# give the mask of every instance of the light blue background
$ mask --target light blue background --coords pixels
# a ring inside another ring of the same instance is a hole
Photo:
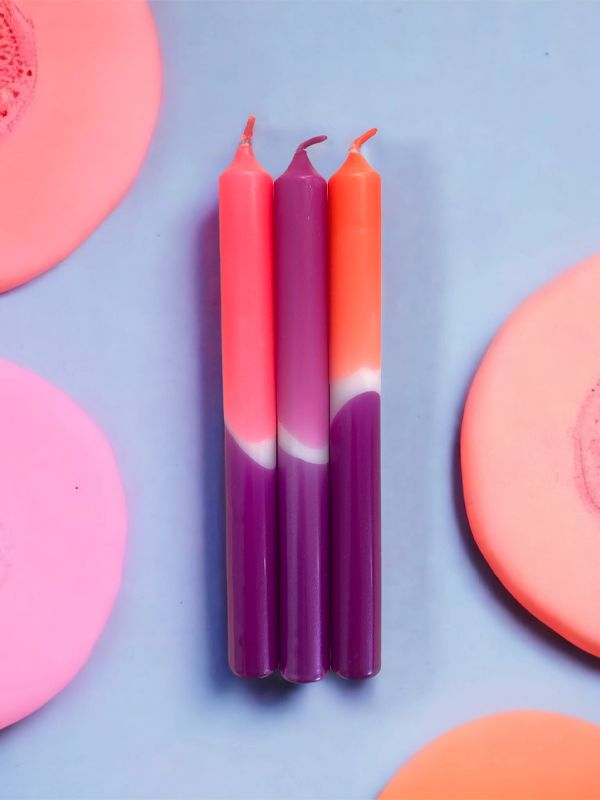
[[[31,368],[69,392],[95,418],[114,444],[127,492],[131,521],[124,583],[114,614],[89,664],[65,692],[33,717],[0,734],[0,798],[370,798],[414,750],[450,726],[489,712],[524,707],[560,710],[600,722],[599,666],[528,618],[495,582],[474,549],[463,519],[456,466],[456,435],[466,388],[491,335],[519,301],[563,269],[600,248],[600,3],[161,2],[154,5],[164,56],[164,102],[156,136],[140,178],[118,210],[66,262],[39,280],[0,299],[0,353]],[[384,666],[380,678],[360,686],[333,680],[299,689],[274,682],[248,684],[231,677],[226,668],[222,536],[217,256],[215,204],[218,175],[231,157],[247,113],[257,114],[256,152],[273,174],[283,170],[297,141],[325,131],[331,141],[312,152],[317,166],[328,176],[339,164],[351,138],[374,124],[381,128],[367,153],[384,177],[384,410],[383,426]]]

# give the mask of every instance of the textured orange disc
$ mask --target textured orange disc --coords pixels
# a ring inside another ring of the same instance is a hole
[[[598,800],[600,793],[600,726],[558,714],[532,711],[520,711],[489,716],[458,727],[444,734],[423,748],[400,769],[379,796],[381,800]]]
[[[0,0],[0,291],[6,291],[49,269],[79,245],[117,204],[137,174],[149,143],[158,112],[161,87],[161,69],[158,42],[152,15],[145,0],[110,1],[91,0]]]
[[[568,640],[595,655],[600,656],[600,436],[600,255],[561,275],[525,302],[507,321],[493,341],[477,373],[466,404],[461,439],[461,455],[465,503],[472,532],[485,558],[504,585],[529,611]]]

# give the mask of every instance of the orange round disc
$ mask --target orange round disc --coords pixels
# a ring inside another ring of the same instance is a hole
[[[0,291],[6,291],[49,269],[76,247],[117,204],[137,174],[150,140],[158,111],[161,86],[160,53],[153,19],[146,1],[110,2],[103,0],[0,0],[0,241]]]
[[[379,800],[597,800],[600,796],[600,726],[555,713],[520,711],[489,716],[458,727],[444,734],[423,748],[399,770],[379,796]]]
[[[600,254],[560,276],[524,303],[507,321],[490,346],[475,377],[466,404],[461,437],[461,457],[465,503],[472,532],[485,558],[504,585],[528,610],[570,642],[600,657],[600,391]]]

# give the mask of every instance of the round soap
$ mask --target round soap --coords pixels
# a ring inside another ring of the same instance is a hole
[[[49,269],[80,244],[119,202],[139,171],[157,118],[161,87],[161,69],[158,42],[152,15],[146,1],[108,2],[104,0],[0,0],[0,291],[6,291]]]
[[[379,796],[380,800],[540,800],[598,800],[600,796],[600,726],[555,713],[528,711],[519,711],[488,716],[453,729],[428,744],[402,767]]]
[[[465,408],[461,437],[462,476],[467,514],[477,544],[498,578],[525,608],[573,644],[600,657],[600,439],[600,254],[561,275],[526,301],[507,321],[491,344],[474,379]]]
[[[126,533],[126,508],[118,470],[109,444],[94,423],[71,399],[36,375],[0,359],[0,581],[0,729],[28,715],[47,702],[71,680],[86,661],[108,617],[120,583]]]

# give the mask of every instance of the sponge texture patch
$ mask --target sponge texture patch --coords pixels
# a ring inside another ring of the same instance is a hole
[[[0,136],[11,131],[28,105],[33,95],[37,73],[37,60],[33,25],[11,0],[0,0]]]

